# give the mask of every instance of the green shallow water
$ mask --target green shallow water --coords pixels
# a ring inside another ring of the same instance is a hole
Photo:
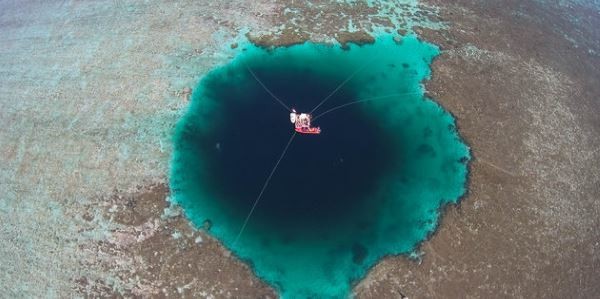
[[[250,265],[257,275],[276,288],[283,298],[343,298],[349,296],[353,283],[362,278],[373,265],[384,256],[410,253],[436,229],[442,206],[457,202],[465,191],[469,150],[456,131],[454,118],[435,102],[424,97],[421,82],[430,75],[430,62],[440,52],[436,46],[418,40],[415,36],[403,37],[401,42],[395,42],[391,36],[382,36],[372,45],[352,46],[346,51],[339,47],[308,43],[292,47],[267,50],[248,45],[228,64],[215,69],[205,76],[194,91],[189,109],[176,128],[170,182],[175,201],[184,208],[186,216],[197,226],[210,226],[209,233],[218,239],[235,254]],[[235,241],[245,218],[293,131],[288,112],[272,98],[251,74],[250,69],[282,101],[302,112],[309,111],[335,90],[340,87],[313,115],[317,115],[354,100],[370,99],[323,114],[314,121],[324,132],[317,136],[295,135],[286,155],[279,165],[239,240]]]

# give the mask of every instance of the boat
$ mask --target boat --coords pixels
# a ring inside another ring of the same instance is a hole
[[[290,121],[294,124],[294,128],[296,132],[303,134],[320,134],[321,132],[320,127],[311,127],[311,121],[312,115],[305,113],[297,113],[295,109],[292,109],[292,111],[290,114]]]
[[[306,134],[319,134],[321,133],[321,129],[318,127],[312,127],[310,128],[295,128],[295,131],[299,133]]]

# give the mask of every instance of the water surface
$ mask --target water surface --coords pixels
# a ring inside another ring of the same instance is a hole
[[[435,230],[440,214],[440,207],[457,201],[465,191],[469,150],[456,132],[454,118],[435,102],[424,97],[421,82],[430,75],[430,63],[439,52],[437,47],[409,36],[396,43],[391,36],[377,38],[375,44],[343,50],[339,47],[308,43],[292,47],[267,50],[248,45],[229,63],[212,71],[204,77],[194,91],[190,108],[178,124],[174,140],[175,148],[171,174],[171,187],[176,201],[183,207],[188,218],[198,226],[210,227],[209,232],[253,268],[257,275],[276,288],[284,298],[342,298],[348,296],[352,283],[363,277],[371,266],[386,255],[410,253]],[[271,96],[252,75],[250,70],[286,105],[303,112],[310,111],[325,98],[338,89],[313,115],[317,118],[314,123],[322,128],[322,134],[295,136],[241,236],[235,241],[245,219],[267,178],[293,133],[288,111]],[[319,115],[334,107],[361,99],[372,99]]]

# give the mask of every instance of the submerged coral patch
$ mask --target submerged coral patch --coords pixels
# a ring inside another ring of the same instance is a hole
[[[378,260],[387,255],[409,253],[432,233],[439,219],[440,207],[457,201],[465,191],[469,151],[456,132],[453,117],[433,101],[424,97],[421,81],[430,75],[429,65],[438,52],[437,48],[412,36],[404,37],[400,43],[389,36],[378,38],[373,44],[346,48],[310,43],[284,48],[265,49],[247,44],[230,63],[212,71],[203,78],[194,92],[189,109],[177,125],[171,173],[171,187],[175,200],[183,207],[188,218],[198,226],[210,227],[209,232],[242,259],[249,263],[257,275],[275,287],[284,298],[338,298],[348,296],[352,283],[363,276]],[[287,105],[305,113],[313,110],[323,99],[328,99],[313,112],[313,123],[322,129],[321,135],[294,135]],[[276,164],[275,170],[242,234],[238,235],[264,184]],[[282,152],[291,139],[286,155],[277,163]]]

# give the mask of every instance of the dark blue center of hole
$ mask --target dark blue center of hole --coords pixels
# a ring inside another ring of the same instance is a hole
[[[309,112],[320,102],[334,91],[346,78],[347,74],[332,77],[307,69],[284,65],[266,68],[249,63],[205,83],[218,107],[215,115],[219,120],[215,129],[204,135],[192,136],[200,155],[208,162],[208,175],[201,177],[215,198],[219,198],[238,217],[245,217],[269,174],[294,131],[289,119],[289,112],[274,100],[245,67],[250,68],[269,90],[280,99],[300,112]],[[388,133],[376,121],[358,105],[340,110],[317,119],[313,124],[322,128],[321,135],[299,135],[295,137],[258,204],[251,221],[268,226],[278,227],[329,230],[348,224],[356,213],[367,206],[368,194],[374,190],[379,179],[397,159],[399,152],[392,150]],[[355,85],[343,85],[313,115],[358,97]]]

